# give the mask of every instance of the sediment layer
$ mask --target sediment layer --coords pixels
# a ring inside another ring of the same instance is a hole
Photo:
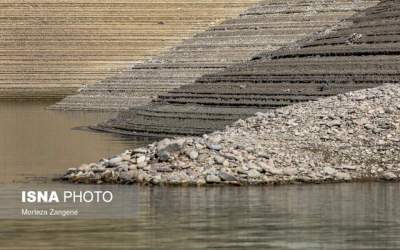
[[[233,66],[221,72],[202,76],[193,84],[183,86],[160,95],[158,99],[147,105],[131,109],[127,112],[121,113],[118,117],[96,127],[108,131],[137,135],[158,135],[162,136],[179,135],[199,135],[222,129],[236,120],[250,116],[255,113],[297,103],[315,100],[320,98],[365,88],[375,87],[383,83],[399,83],[400,79],[400,49],[399,45],[400,37],[400,3],[396,1],[383,1],[377,5],[359,13],[345,22],[349,23],[325,35],[305,40],[290,47],[269,53],[264,53],[254,57],[251,61]]]
[[[319,31],[323,30],[354,14],[354,12],[375,5],[378,1],[370,0],[355,1],[349,0],[312,1],[298,0],[291,1],[281,0],[265,0],[244,12],[238,17],[227,20],[219,25],[214,26],[190,39],[186,40],[176,47],[161,55],[141,64],[137,64],[121,73],[82,89],[78,95],[70,96],[50,108],[69,110],[125,110],[131,107],[140,106],[148,103],[158,95],[181,86],[193,83],[200,76],[220,71],[230,66],[250,59],[259,53],[265,51],[272,51]]]
[[[71,169],[60,179],[77,183],[115,183],[122,184],[141,183],[159,185],[176,184],[185,185],[226,184],[241,185],[264,184],[313,183],[340,182],[373,180],[400,181],[400,85],[389,84],[380,87],[361,90],[319,100],[267,111],[245,120],[240,120],[225,130],[200,137],[183,137],[156,142],[146,147],[129,150],[120,155]]]
[[[7,98],[19,99],[30,98],[61,98],[69,94],[75,94],[79,88],[86,84],[92,84],[109,76],[116,74],[129,65],[152,57],[169,48],[177,45],[184,39],[188,38],[212,25],[220,22],[226,18],[237,15],[258,0],[205,0],[200,3],[196,0],[136,0],[112,1],[89,0],[47,1],[42,0],[28,1],[16,0],[14,1],[1,1],[0,8],[1,17],[0,22],[0,99]]]

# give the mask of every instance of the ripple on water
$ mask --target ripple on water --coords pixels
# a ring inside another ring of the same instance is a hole
[[[308,185],[304,186],[186,188],[171,188],[128,186],[120,187],[115,195],[130,197],[134,193],[136,203],[131,206],[138,206],[138,212],[128,219],[66,220],[0,220],[0,242],[3,249],[15,249],[16,243],[20,249],[189,249],[209,248],[228,249],[384,249],[400,249],[400,209],[400,202],[397,198],[400,188],[400,184],[376,183],[359,184]]]

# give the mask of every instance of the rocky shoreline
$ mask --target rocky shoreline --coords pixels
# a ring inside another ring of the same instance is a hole
[[[77,168],[68,169],[60,180],[76,183],[115,184],[127,184],[138,183],[156,185],[204,185],[213,184],[252,185],[302,183],[320,183],[362,181],[400,181],[400,85],[388,84],[380,87],[352,92],[311,102],[298,104],[257,114],[250,118],[238,121],[224,130],[199,137],[183,137],[162,140],[141,148],[126,151],[120,155],[89,164],[84,164]]]

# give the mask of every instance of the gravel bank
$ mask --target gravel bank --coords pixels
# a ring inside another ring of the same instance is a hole
[[[142,148],[128,150],[120,155],[94,163],[82,165],[78,168],[72,168],[60,179],[77,183],[116,183],[120,184],[141,183],[158,185],[167,184],[192,185],[219,184],[232,184],[236,185],[261,184],[314,183],[378,180],[396,181],[400,179],[400,86],[388,84],[380,87],[352,92],[311,102],[298,104],[257,114],[250,118],[238,121],[223,131],[197,137],[183,137],[159,141]]]

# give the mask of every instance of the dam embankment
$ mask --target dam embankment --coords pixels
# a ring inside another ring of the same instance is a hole
[[[238,119],[243,119],[256,113],[297,103],[311,101],[330,96],[366,88],[376,87],[384,83],[400,83],[400,70],[398,62],[400,57],[399,43],[400,39],[400,4],[394,1],[383,1],[376,6],[360,12],[346,21],[346,25],[324,35],[311,38],[292,47],[258,55],[250,61],[232,66],[221,72],[202,76],[193,84],[185,85],[161,95],[149,105],[133,108],[126,112],[122,112],[118,117],[96,127],[108,131],[127,134],[168,136],[179,135],[200,135],[224,128]]]
[[[260,2],[243,12],[239,16],[227,20],[218,25],[210,27],[207,31],[198,33],[192,38],[187,39],[172,49],[143,63],[137,64],[119,74],[107,78],[97,83],[83,88],[78,95],[69,96],[50,108],[65,110],[125,110],[129,108],[146,104],[159,95],[181,86],[194,83],[196,79],[204,75],[223,70],[230,66],[250,60],[254,56],[262,52],[275,50],[315,33],[326,29],[351,16],[357,11],[363,10],[375,4],[379,1],[370,0],[354,1],[350,0],[312,1],[297,0],[293,1],[279,0],[266,0]]]
[[[200,2],[195,0],[139,0],[109,1],[91,0],[45,1],[41,0],[33,1],[15,0],[17,1],[1,1],[0,6],[0,99],[59,99],[67,95],[77,93],[77,90],[87,84],[92,84],[109,76],[116,74],[130,65],[155,56],[162,52],[212,25],[216,24],[227,18],[238,15],[242,11],[258,1],[254,0],[205,0]]]

